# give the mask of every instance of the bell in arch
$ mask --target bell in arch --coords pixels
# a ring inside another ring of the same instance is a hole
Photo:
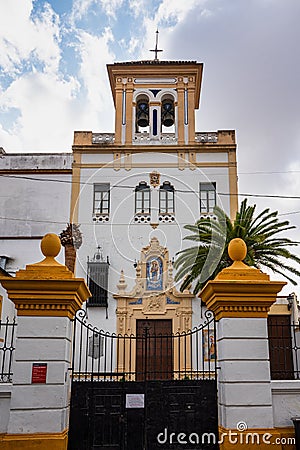
[[[137,104],[137,108],[136,119],[138,127],[139,127],[143,128],[148,126],[149,124],[149,107],[148,100],[144,99],[140,99]]]
[[[171,127],[174,123],[174,103],[172,99],[164,99],[162,103],[162,125],[166,126],[167,127]]]

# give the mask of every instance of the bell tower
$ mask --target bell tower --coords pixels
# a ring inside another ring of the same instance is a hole
[[[203,64],[192,61],[160,61],[156,58],[151,60],[116,63],[107,66],[115,108],[115,145],[158,145],[162,144],[175,145],[186,145],[195,143],[195,110],[199,108]]]

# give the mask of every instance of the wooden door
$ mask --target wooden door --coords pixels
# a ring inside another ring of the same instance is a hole
[[[268,320],[269,353],[270,357],[271,379],[293,379],[293,369],[292,346],[290,315],[269,315]]]
[[[136,380],[161,380],[172,379],[173,375],[173,365],[172,320],[137,320],[136,323],[137,334],[136,355]]]

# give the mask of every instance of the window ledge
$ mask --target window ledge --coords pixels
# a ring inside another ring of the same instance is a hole
[[[150,214],[148,214],[136,213],[134,219],[134,223],[141,223],[150,224],[151,217]]]
[[[92,218],[94,222],[99,223],[104,223],[109,221],[109,214],[93,214],[93,217]]]
[[[175,215],[172,213],[160,213],[158,219],[160,223],[174,223],[175,221]]]

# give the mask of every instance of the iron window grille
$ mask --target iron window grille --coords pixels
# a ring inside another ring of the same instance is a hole
[[[175,212],[174,188],[170,183],[169,181],[165,181],[161,187],[160,185],[159,196],[159,213],[162,214],[174,214]]]
[[[92,295],[88,301],[88,306],[108,307],[108,282],[109,266],[109,262],[101,261],[88,261],[87,265],[88,271],[88,275],[87,280],[89,289]]]
[[[102,183],[100,184],[95,184],[94,187],[94,192],[93,213],[95,214],[99,214],[108,215],[110,210],[110,184],[108,183]]]
[[[200,213],[209,213],[213,212],[214,208],[216,205],[216,183],[214,182],[201,182],[200,185],[199,195],[200,199]]]
[[[143,181],[139,183],[139,184],[135,189],[135,214],[150,214],[151,206],[151,201],[150,186],[145,182]]]

